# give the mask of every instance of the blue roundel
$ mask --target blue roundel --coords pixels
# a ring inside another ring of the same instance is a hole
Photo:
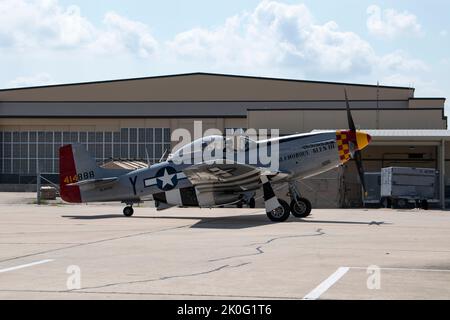
[[[161,190],[167,191],[172,189],[175,188],[178,182],[177,177],[177,171],[172,167],[168,166],[158,170],[155,176],[157,185]]]

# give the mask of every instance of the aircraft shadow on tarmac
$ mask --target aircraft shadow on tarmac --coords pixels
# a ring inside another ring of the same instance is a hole
[[[207,217],[187,216],[141,216],[125,217],[120,214],[104,214],[102,215],[65,215],[61,217],[66,218],[80,220],[87,220],[110,219],[118,218],[129,219],[153,219],[198,220],[189,228],[221,229],[241,229],[261,226],[275,223],[268,220],[266,214],[261,214],[234,216]],[[293,218],[292,217],[284,223],[301,223],[324,224],[335,224],[358,225],[378,225],[390,224],[383,221],[347,221],[325,220],[314,220],[312,217],[307,219]]]

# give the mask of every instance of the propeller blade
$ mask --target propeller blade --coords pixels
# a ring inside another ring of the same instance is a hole
[[[359,176],[361,184],[362,184],[363,190],[365,194],[367,193],[364,175],[364,171],[362,163],[361,151],[360,150],[356,150],[358,151],[355,151],[353,157],[355,161]]]
[[[361,150],[355,150],[353,154],[352,153],[352,157],[355,161],[359,176],[362,187],[365,195],[367,195],[367,193],[364,175],[364,169],[362,163]],[[348,97],[346,89],[344,89],[346,105],[347,115],[349,127],[350,131],[352,131],[355,135],[355,139],[356,137],[356,127],[354,123],[350,108]],[[356,145],[356,149],[357,149],[358,149],[357,140],[356,138],[354,142]]]
[[[349,103],[346,89],[344,89],[346,105],[347,115],[349,127],[350,130],[356,132],[356,128],[354,123],[350,109],[350,107]]]

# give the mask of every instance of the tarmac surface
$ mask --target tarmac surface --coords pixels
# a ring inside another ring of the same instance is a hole
[[[450,299],[450,211],[432,211],[377,209],[315,209],[307,219],[290,218],[285,223],[273,223],[268,220],[263,209],[170,209],[158,212],[150,206],[135,207],[134,217],[127,218],[122,215],[122,206],[118,204],[67,205],[56,202],[39,206],[33,203],[33,193],[0,193],[0,299],[446,299]]]

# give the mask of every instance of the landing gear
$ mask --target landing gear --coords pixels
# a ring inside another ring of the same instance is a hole
[[[134,211],[133,207],[130,205],[128,206],[126,206],[123,210],[123,214],[127,217],[129,217],[133,215]]]
[[[263,184],[263,195],[267,217],[274,222],[281,222],[285,221],[289,218],[290,212],[290,208],[287,202],[283,200],[277,198],[274,192],[270,181],[267,176],[260,176],[261,183]]]
[[[309,200],[305,198],[302,198],[296,187],[293,183],[289,183],[289,193],[291,198],[290,209],[293,216],[299,218],[304,218],[310,215],[312,207],[312,206]]]
[[[267,215],[270,220],[276,222],[283,222],[287,220],[289,216],[290,212],[290,208],[287,202],[281,199],[278,199],[278,203],[279,202],[281,206],[275,208],[275,209],[266,212]]]
[[[255,198],[253,197],[249,200],[248,205],[248,207],[251,208],[255,208],[256,204],[255,203]]]
[[[290,204],[290,209],[293,216],[299,218],[304,218],[310,215],[311,211],[311,205],[310,201],[305,198],[296,198],[298,199],[293,199]]]

